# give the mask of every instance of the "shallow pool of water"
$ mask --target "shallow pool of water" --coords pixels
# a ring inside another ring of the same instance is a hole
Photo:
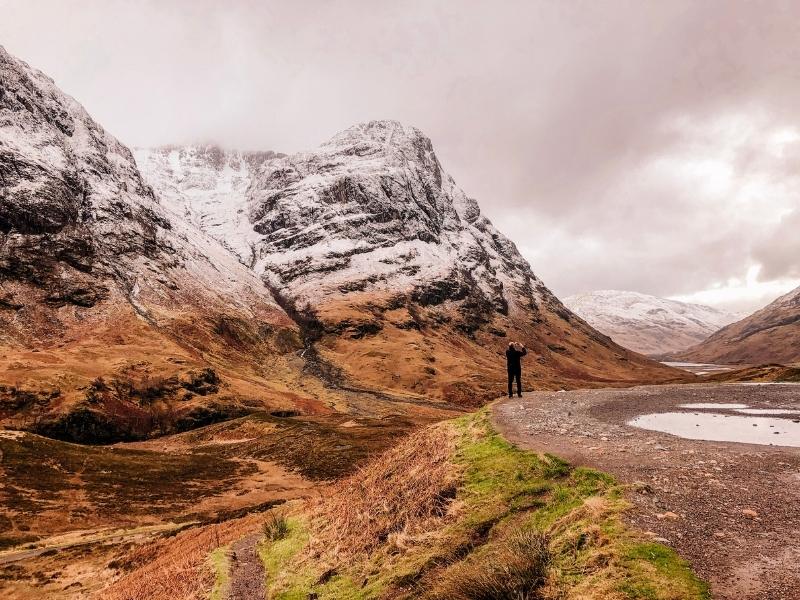
[[[642,415],[631,420],[627,424],[639,428],[667,433],[688,439],[725,442],[734,442],[769,445],[800,447],[800,424],[788,419],[748,416],[739,416],[709,413],[668,412]]]
[[[800,414],[800,410],[775,408],[768,409],[748,408],[736,408],[735,412],[744,414],[755,415],[789,415]]]
[[[679,405],[680,408],[695,409],[715,409],[719,410],[724,409],[747,409],[749,405],[741,403],[689,403]]]

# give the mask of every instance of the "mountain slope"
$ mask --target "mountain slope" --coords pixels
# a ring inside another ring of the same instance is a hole
[[[285,404],[291,396],[284,383],[271,384],[272,375],[287,371],[282,356],[300,345],[296,325],[277,304],[262,282],[215,240],[163,208],[141,178],[130,151],[99,126],[76,101],[59,90],[49,78],[0,49],[0,358],[0,423],[31,428],[69,439],[92,440],[140,437],[153,431],[184,427],[248,411],[246,404]]]
[[[564,304],[594,327],[627,348],[644,354],[655,355],[683,350],[703,340],[724,326],[737,319],[734,315],[707,306],[676,301],[630,291],[601,290],[564,298]]]
[[[504,387],[503,350],[510,339],[522,339],[533,352],[527,362],[528,384],[547,387],[671,377],[673,372],[617,346],[567,310],[538,279],[514,246],[482,215],[476,201],[467,197],[440,165],[429,139],[416,129],[391,121],[373,121],[345,130],[314,151],[267,159],[251,175],[241,207],[215,213],[228,216],[226,224],[207,229],[212,236],[235,231],[245,210],[255,235],[247,231],[247,242],[226,240],[229,245],[250,248],[239,256],[261,276],[285,308],[302,324],[321,360],[341,379],[390,392],[406,392],[463,403],[475,403],[498,394]],[[165,203],[175,207],[194,206],[203,193],[166,185],[164,149],[137,152],[138,163]],[[172,170],[198,169],[199,149],[187,148],[170,154],[182,163]],[[203,177],[216,177],[217,167],[208,163]]]
[[[800,288],[797,288],[753,314],[722,329],[701,343],[675,356],[681,359],[702,362],[729,364],[800,363]]]

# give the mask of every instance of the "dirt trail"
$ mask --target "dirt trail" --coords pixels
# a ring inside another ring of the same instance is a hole
[[[621,390],[592,390],[530,393],[521,399],[500,400],[493,407],[493,419],[500,432],[521,447],[556,454],[576,464],[590,466],[612,473],[622,482],[633,484],[628,495],[634,507],[627,515],[632,525],[674,548],[692,563],[699,575],[711,582],[713,597],[726,600],[788,600],[800,596],[800,448],[690,440],[627,426],[626,422],[639,414],[675,410],[680,403],[744,403],[755,408],[800,409],[800,386],[706,385],[652,386]]]
[[[254,534],[238,540],[231,545],[230,558],[230,580],[227,600],[264,600],[266,591],[265,586],[265,572],[256,547],[259,541],[263,536],[259,534]]]

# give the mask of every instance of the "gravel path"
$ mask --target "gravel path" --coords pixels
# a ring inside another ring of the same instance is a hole
[[[711,582],[714,598],[729,600],[800,600],[800,448],[689,440],[627,426],[626,421],[641,414],[672,410],[692,412],[677,406],[684,403],[742,403],[754,408],[800,409],[800,385],[714,385],[649,386],[623,390],[593,390],[527,393],[522,399],[499,400],[493,407],[493,419],[500,432],[517,445],[539,451],[547,451],[579,464],[594,467],[614,474],[621,481],[632,484],[628,495],[634,506],[627,516],[632,525],[674,548],[692,563],[699,575]],[[736,415],[727,409],[714,412]]]
[[[239,540],[231,545],[231,567],[228,600],[263,600],[265,596],[265,575],[263,565],[258,555],[256,548],[258,541],[262,538],[262,534],[254,534]]]

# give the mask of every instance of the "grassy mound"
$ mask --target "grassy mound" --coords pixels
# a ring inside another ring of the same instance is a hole
[[[670,548],[650,542],[625,526],[620,515],[628,508],[620,487],[611,477],[591,469],[573,468],[556,457],[517,450],[492,429],[485,411],[425,429],[339,483],[323,499],[297,509],[287,519],[285,534],[273,540],[265,539],[260,546],[270,598],[283,600],[313,597],[321,599],[417,598],[467,600],[500,599],[635,599],[661,600],[709,598],[708,588]]]

